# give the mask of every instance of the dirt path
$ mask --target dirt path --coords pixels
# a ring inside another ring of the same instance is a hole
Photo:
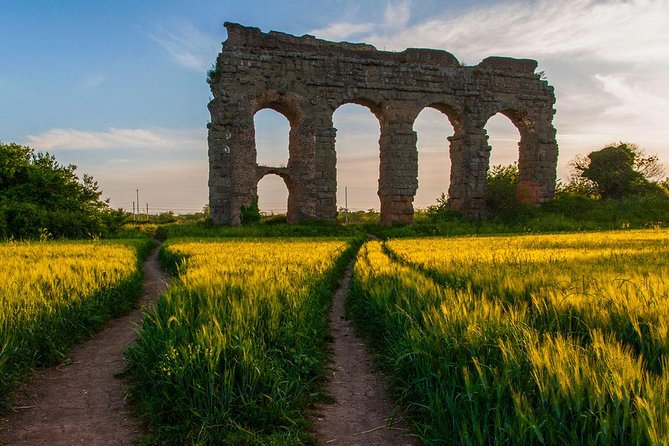
[[[106,328],[88,341],[73,348],[69,356],[74,363],[40,371],[15,394],[14,412],[0,418],[0,444],[13,445],[132,445],[141,431],[141,423],[131,416],[124,400],[125,388],[123,381],[115,376],[123,371],[126,363],[121,351],[136,338],[136,326],[141,320],[141,310],[135,309],[129,314],[110,322]],[[160,268],[157,259],[157,248],[144,263],[144,292],[140,302],[140,307],[154,301],[165,288],[168,280]]]
[[[392,404],[387,394],[383,380],[375,370],[371,355],[361,339],[357,337],[350,323],[344,318],[344,302],[349,287],[353,266],[352,262],[348,267],[340,287],[335,294],[329,324],[331,333],[334,338],[333,352],[332,374],[326,389],[336,399],[334,404],[316,406],[314,420],[318,438],[324,445],[369,446],[377,445],[390,446],[416,444],[415,438],[407,436],[406,426],[399,420],[389,427],[387,418],[391,415]]]

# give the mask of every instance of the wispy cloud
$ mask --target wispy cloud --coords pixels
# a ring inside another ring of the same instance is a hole
[[[309,33],[321,38],[338,41],[355,37],[374,35],[380,29],[387,33],[395,31],[402,31],[408,22],[411,14],[409,1],[406,0],[395,3],[389,2],[384,11],[382,23],[365,22],[357,23],[350,20],[351,13],[346,13],[346,17],[343,21],[333,23],[325,27],[318,29],[312,29]]]
[[[105,76],[98,74],[92,74],[85,77],[81,82],[81,88],[86,92],[90,93],[96,91],[99,87],[103,85],[106,80]]]
[[[491,54],[503,54],[520,57],[545,57],[568,54],[576,56],[596,58],[609,61],[656,62],[658,57],[669,60],[669,28],[666,23],[669,12],[669,0],[542,0],[531,2],[519,0],[473,8],[458,16],[442,14],[423,22],[411,24],[406,20],[409,16],[409,3],[389,3],[383,23],[376,24],[373,32],[362,36],[371,43],[382,43],[385,47],[400,50],[410,46],[429,46],[443,48],[453,51],[456,56],[474,61]]]
[[[209,68],[216,55],[220,50],[220,40],[201,31],[191,24],[186,22],[181,22],[168,26],[157,26],[154,32],[148,35],[164,49],[181,65],[187,68],[198,71],[203,71]]]
[[[611,74],[607,75],[595,74],[594,78],[601,86],[603,90],[618,100],[618,104],[606,109],[605,114],[613,116],[625,116],[664,115],[669,112],[669,97],[665,97],[649,92],[644,81],[636,82],[628,76],[617,74]]]
[[[383,26],[387,29],[398,29],[404,27],[409,21],[411,13],[409,0],[404,0],[402,1],[388,4],[384,11],[384,17]]]
[[[179,130],[158,128],[148,129],[120,129],[114,128],[104,131],[90,131],[71,129],[64,129],[56,128],[39,134],[27,135],[25,139],[26,143],[37,150],[96,150],[125,148],[138,149],[160,149],[194,147],[200,148],[206,144],[205,130],[197,129],[183,129]]]
[[[519,57],[549,57],[568,54],[584,58],[590,57],[615,62],[657,63],[659,59],[669,60],[669,28],[666,24],[669,13],[669,0],[541,0],[532,2],[517,0],[476,7],[456,16],[444,13],[422,22],[411,23],[410,1],[388,2],[382,22],[376,23],[335,22],[324,28],[310,31],[319,38],[339,39],[355,36],[370,43],[390,49],[399,50],[412,46],[445,48],[461,58],[474,62],[492,54],[502,54]]]
[[[595,74],[594,78],[599,88],[609,99],[609,104],[602,108],[598,124],[593,130],[603,132],[617,130],[619,135],[616,139],[632,140],[632,142],[638,142],[636,135],[666,150],[666,142],[669,137],[669,129],[666,124],[666,116],[669,111],[669,95],[663,90],[665,81],[663,76],[656,80],[644,73],[640,75],[625,73],[614,73],[610,74]],[[621,136],[619,131],[621,127],[630,130]],[[633,131],[635,132],[635,138],[628,134]]]
[[[340,22],[338,23],[334,23],[326,27],[309,31],[309,33],[319,37],[323,37],[335,41],[345,40],[353,36],[373,31],[375,25],[371,23],[360,23]]]

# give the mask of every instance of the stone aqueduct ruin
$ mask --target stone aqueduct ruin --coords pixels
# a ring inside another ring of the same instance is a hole
[[[215,223],[240,224],[241,206],[249,206],[256,195],[258,182],[267,174],[277,174],[285,181],[288,191],[288,222],[296,222],[308,219],[334,220],[337,214],[335,130],[332,120],[333,112],[342,104],[353,103],[368,107],[380,123],[380,162],[378,194],[380,199],[382,223],[411,222],[413,218],[413,199],[418,186],[417,136],[413,129],[414,120],[425,107],[435,108],[446,115],[455,129],[450,141],[451,175],[447,201],[450,207],[472,215],[482,215],[491,147],[484,126],[491,116],[501,112],[514,123],[520,134],[518,167],[520,172],[518,195],[525,202],[538,203],[551,199],[554,195],[558,149],[552,124],[555,100],[553,89],[534,72],[538,64],[534,60],[488,57],[475,66],[462,66],[450,52],[431,49],[408,49],[402,52],[377,51],[372,45],[328,42],[308,35],[300,37],[226,23],[228,36],[209,79],[214,98],[209,104],[211,119],[208,138],[210,170],[209,179],[211,216]],[[285,115],[290,124],[289,159],[286,167],[259,166],[256,160],[254,114],[265,107]]]

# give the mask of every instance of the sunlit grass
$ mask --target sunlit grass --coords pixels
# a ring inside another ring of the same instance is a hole
[[[141,273],[138,268],[138,249],[145,252],[150,245],[145,239],[121,243],[81,242],[0,243],[0,403],[5,404],[6,392],[33,367],[48,365],[63,359],[68,347],[102,325],[108,318],[128,310],[141,291]]]
[[[180,259],[179,274],[154,310],[148,313],[141,328],[138,343],[129,350],[130,373],[134,381],[133,399],[155,427],[157,437],[171,444],[301,444],[308,440],[304,410],[319,396],[316,384],[321,376],[326,354],[327,317],[334,281],[351,253],[348,242],[328,240],[266,240],[260,241],[174,241],[164,250],[163,259]]]
[[[377,344],[400,402],[415,422],[417,432],[427,444],[571,444],[668,444],[669,378],[666,368],[669,345],[669,296],[667,286],[669,267],[669,230],[652,230],[586,234],[442,239],[390,240],[385,246],[378,242],[366,243],[356,265],[349,308],[362,330]]]

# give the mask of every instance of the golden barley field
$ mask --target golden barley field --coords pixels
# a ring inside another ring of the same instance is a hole
[[[306,414],[314,402],[324,399],[320,392],[328,350],[327,319],[333,292],[346,264],[357,254],[347,304],[349,314],[374,349],[396,399],[422,444],[616,444],[669,445],[669,230],[655,229],[562,234],[396,239],[361,243],[355,239],[295,238],[233,239],[169,239],[161,249],[161,263],[174,273],[173,281],[156,306],[146,312],[137,342],[126,351],[132,401],[157,430],[157,438],[172,444],[308,444],[312,439]],[[123,297],[139,287],[137,243],[63,242],[58,243],[9,243],[0,245],[0,290],[3,302],[0,318],[0,371],[5,391],[30,368],[63,356],[63,349],[133,301]]]
[[[179,264],[177,276],[155,309],[148,313],[140,330],[139,340],[128,352],[131,376],[135,384],[131,397],[154,425],[171,426],[162,438],[173,444],[301,444],[308,439],[305,416],[306,410],[319,396],[318,384],[326,356],[327,317],[333,289],[343,267],[354,252],[347,241],[322,239],[213,240],[207,241],[169,241],[161,253],[164,264]]]
[[[141,286],[141,274],[138,268],[138,252],[149,248],[146,241],[128,241],[116,243],[96,242],[18,242],[0,243],[0,404],[6,404],[5,398],[10,388],[33,367],[47,365],[63,358],[67,347],[86,336],[110,317],[129,309],[134,299],[138,297]]]
[[[396,393],[424,444],[595,444],[669,444],[669,264],[669,230],[641,230],[582,234],[408,239],[366,243],[357,259],[351,292],[350,309],[357,323],[377,347]]]

